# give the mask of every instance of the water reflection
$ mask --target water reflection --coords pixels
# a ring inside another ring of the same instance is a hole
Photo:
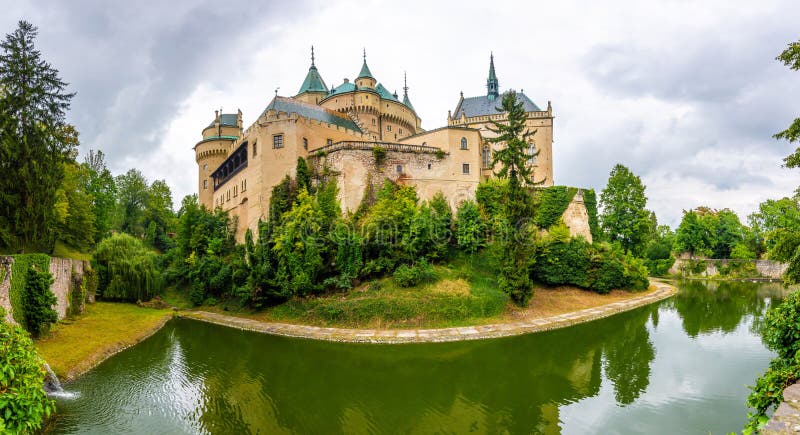
[[[415,345],[349,345],[265,336],[187,320],[174,320],[149,340],[111,359],[69,387],[83,393],[77,400],[59,402],[59,414],[53,431],[60,433],[120,432],[269,433],[435,433],[557,433],[562,431],[626,431],[626,417],[655,409],[671,417],[671,391],[678,387],[664,383],[680,377],[663,373],[678,365],[691,372],[692,365],[681,365],[678,359],[692,352],[691,346],[708,346],[699,337],[714,330],[733,334],[742,318],[758,317],[767,304],[765,298],[780,298],[782,291],[719,285],[704,289],[690,282],[677,298],[602,320],[552,332],[488,341]],[[754,350],[756,367],[766,366],[769,354],[757,340],[739,340]],[[703,410],[712,424],[717,409]],[[735,412],[745,413],[743,394]],[[603,415],[614,415],[619,424],[602,419]],[[714,395],[716,391],[700,391],[698,397]],[[729,372],[742,377],[734,363]],[[642,431],[658,432],[657,427],[642,427]],[[723,374],[727,368],[723,365],[713,369]],[[709,377],[698,371],[697,378]]]

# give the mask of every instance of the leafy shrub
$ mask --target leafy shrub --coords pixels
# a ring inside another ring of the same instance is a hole
[[[73,268],[71,276],[70,290],[69,294],[70,298],[69,309],[69,315],[74,316],[82,314],[85,308],[86,294],[86,284],[83,276],[77,274]]]
[[[784,388],[800,380],[800,292],[791,292],[780,305],[768,311],[765,317],[762,332],[762,337],[765,344],[777,353],[778,357],[771,362],[768,370],[756,380],[756,385],[751,387],[751,393],[746,401],[748,405],[756,410],[755,414],[750,414],[748,422],[744,429],[751,431],[756,430],[768,420],[767,413],[769,409],[781,403],[783,399],[782,393]]]
[[[671,256],[669,258],[652,260],[647,258],[643,260],[645,267],[649,270],[649,275],[654,276],[661,277],[669,275],[669,270],[675,262],[677,260]]]
[[[57,303],[57,299],[50,289],[53,282],[53,278],[49,271],[38,271],[31,265],[27,272],[25,280],[26,282],[25,288],[24,303],[25,321],[27,329],[34,337],[38,337],[49,329],[49,325],[57,321],[58,317],[57,312],[51,307]]]
[[[0,316],[0,433],[32,433],[41,428],[42,420],[50,415],[55,409],[55,403],[49,399],[43,389],[44,376],[43,363],[36,353],[33,343],[28,336],[20,327],[5,323]]]
[[[372,151],[373,157],[375,161],[375,166],[378,167],[382,166],[385,160],[386,154],[386,150],[381,147],[377,146],[372,148]]]
[[[98,284],[102,298],[111,300],[142,301],[147,301],[157,292],[161,285],[161,277],[156,265],[156,254],[145,247],[141,241],[127,234],[117,234],[101,241],[98,245],[94,254],[92,263],[98,274]]]
[[[424,257],[421,260],[410,266],[405,264],[400,265],[393,273],[394,278],[401,287],[412,287],[429,280],[434,277],[433,269]]]
[[[537,280],[549,285],[562,285],[569,284],[585,288],[589,288],[590,245],[585,239],[580,238],[565,240],[559,240],[547,239],[539,246],[536,263],[534,267],[534,275]]]
[[[84,271],[84,277],[83,277],[86,295],[96,296],[97,291],[98,287],[98,278],[97,271],[85,264]]]
[[[503,205],[508,195],[509,184],[507,179],[492,178],[479,184],[476,190],[476,201],[485,217],[491,217],[503,215],[504,210]]]
[[[583,194],[584,204],[587,210],[591,236],[594,242],[599,242],[602,236],[602,232],[601,232],[598,219],[597,199],[594,189],[590,189],[586,190],[583,190]]]

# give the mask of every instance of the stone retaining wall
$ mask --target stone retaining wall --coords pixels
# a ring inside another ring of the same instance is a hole
[[[720,274],[719,267],[726,267],[734,263],[753,263],[757,272],[761,278],[780,279],[788,267],[788,263],[784,263],[768,260],[741,260],[719,259],[700,259],[678,258],[668,272],[673,275],[704,277],[712,277]],[[705,269],[698,273],[693,273],[688,270],[692,262],[705,262]]]
[[[767,424],[760,432],[763,435],[794,434],[800,432],[800,384],[795,384],[786,388],[783,392],[783,401],[775,411],[771,419]]]
[[[79,260],[51,257],[50,259],[49,272],[53,275],[54,281],[51,287],[51,290],[57,298],[57,302],[53,307],[58,314],[58,320],[64,319],[69,313],[69,309],[71,304],[72,274],[74,269],[77,278],[82,280],[84,273],[84,268],[88,267],[83,260]],[[5,322],[16,323],[13,317],[10,299],[10,284],[12,273],[14,258],[10,256],[0,256],[0,291],[0,305],[6,312]],[[87,299],[94,300],[94,295],[87,295]],[[83,304],[78,310],[83,311]]]

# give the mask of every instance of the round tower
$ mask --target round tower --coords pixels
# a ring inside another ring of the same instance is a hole
[[[304,81],[297,95],[295,95],[294,99],[311,104],[318,104],[327,96],[329,91],[315,64],[314,48],[312,45],[311,50],[311,65]]]
[[[372,76],[371,72],[368,67],[366,61],[366,55],[364,50],[363,57],[363,62],[362,67],[358,76],[355,81],[356,86],[359,88],[364,88],[375,89],[377,83],[376,79]]]
[[[214,185],[211,175],[226,159],[230,153],[233,142],[241,136],[242,130],[242,114],[239,110],[237,114],[222,114],[215,110],[215,119],[202,131],[203,139],[195,145],[196,161],[198,165],[198,200],[199,204],[211,210],[215,208],[213,201]]]

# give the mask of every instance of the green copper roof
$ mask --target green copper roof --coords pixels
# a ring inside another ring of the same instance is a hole
[[[220,114],[220,125],[225,126],[238,127],[238,114]],[[216,121],[217,120],[213,120],[207,127],[213,127]]]
[[[328,89],[324,81],[316,68],[315,63],[314,50],[312,45],[311,52],[311,65],[304,81],[297,95],[307,92],[323,92],[327,93]]]
[[[395,101],[399,102],[397,98],[391,93],[381,84],[380,83],[376,86],[375,90],[380,96],[383,99]]]
[[[371,73],[367,65],[365,52],[364,51],[363,62],[362,67],[359,74],[357,78],[374,78]]]
[[[402,103],[415,112],[415,110],[412,104],[411,103],[407,93],[404,93]]]
[[[296,113],[300,116],[325,122],[349,129],[357,132],[361,132],[360,128],[349,118],[332,111],[316,105],[308,104],[288,98],[280,97],[276,96],[263,112],[265,113],[270,110],[274,110],[278,112],[292,113]]]
[[[298,93],[299,94],[306,92],[328,92],[328,89],[324,81],[320,75],[316,67],[312,65],[309,70],[307,75]]]
[[[335,88],[329,93],[328,97],[339,94],[341,94],[354,91],[356,87],[355,88],[355,84],[350,82],[346,82]]]
[[[487,80],[487,96],[490,101],[492,101],[498,97],[499,97],[499,82],[496,75],[495,70],[493,59],[493,52],[490,56],[490,67],[489,76]]]

